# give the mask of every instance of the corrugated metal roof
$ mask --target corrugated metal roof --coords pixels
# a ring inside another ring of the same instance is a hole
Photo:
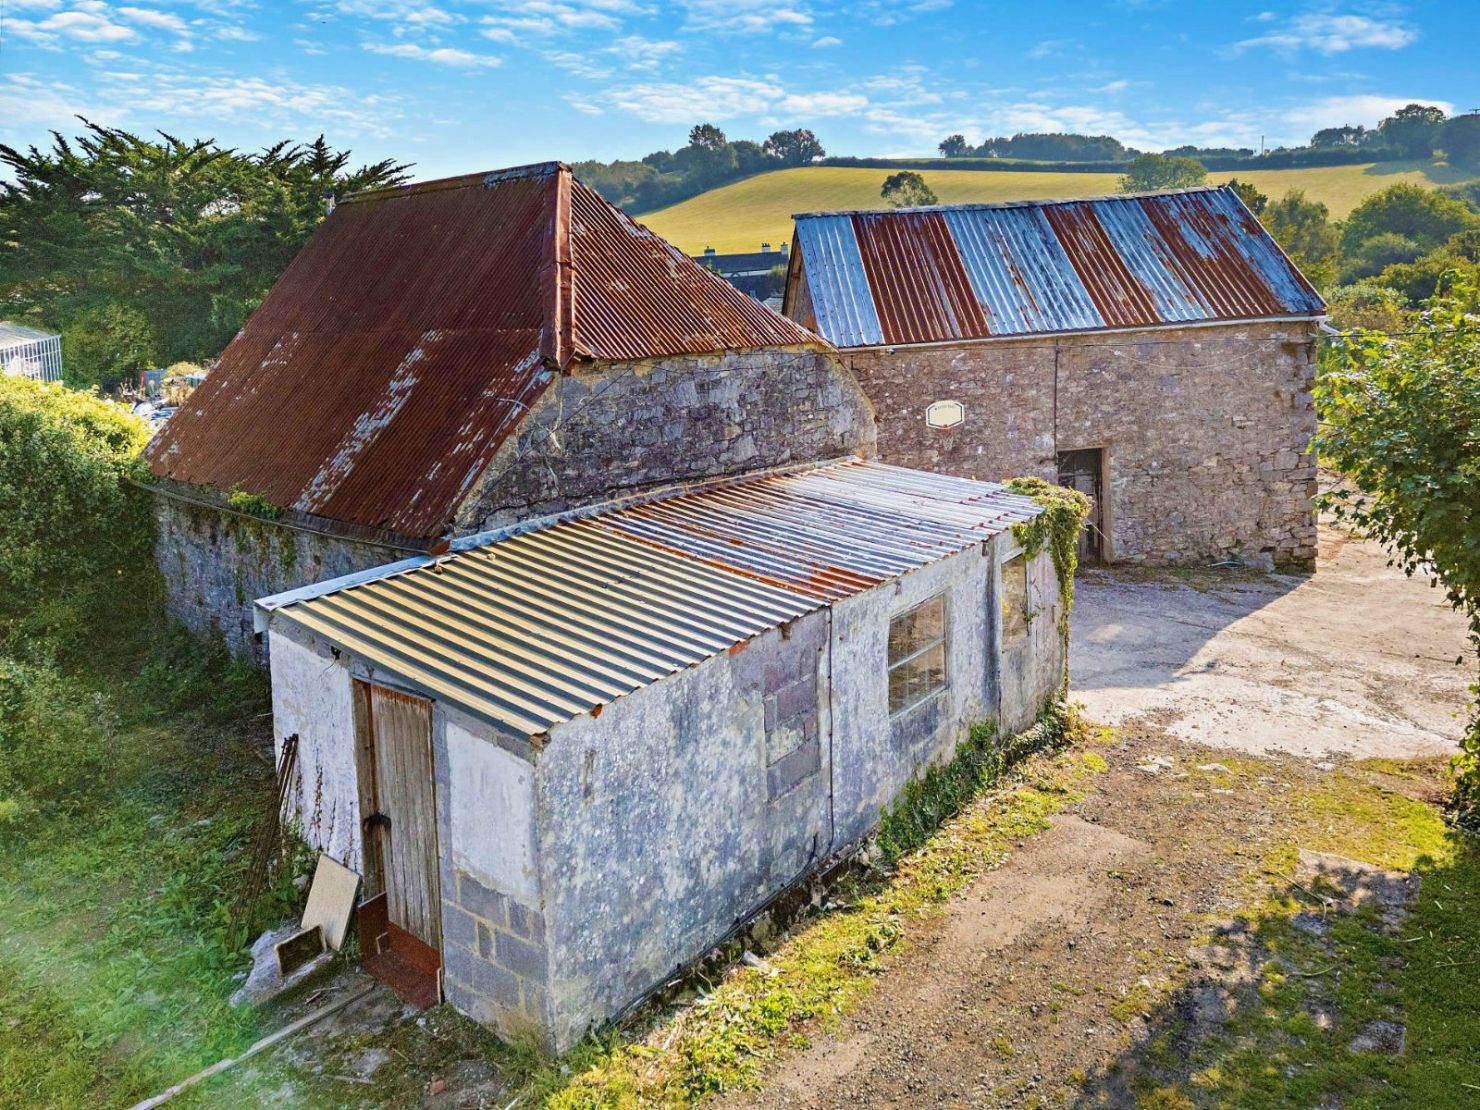
[[[796,238],[819,332],[842,348],[1283,316],[1316,316],[1325,312],[1324,302],[1231,189],[1225,187],[1074,200],[797,215]]]
[[[58,334],[29,326],[7,321],[0,321],[0,349],[16,345],[26,344],[57,337]]]
[[[820,338],[751,300],[574,181],[567,166],[550,164],[376,191],[347,199],[326,219],[222,356],[220,364],[146,451],[156,477],[224,490],[238,486],[286,509],[418,539],[441,536],[470,486],[553,377],[580,359],[629,359],[773,346],[822,345]]]
[[[564,522],[310,598],[263,599],[263,607],[440,699],[523,735],[533,735],[722,651],[777,625],[971,546],[1035,516],[1038,505],[997,485],[862,462],[851,462],[795,473],[743,480]]]

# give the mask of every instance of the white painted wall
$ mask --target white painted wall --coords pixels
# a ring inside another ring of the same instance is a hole
[[[522,902],[538,904],[538,880],[535,846],[534,797],[534,769],[532,765],[448,717],[444,720],[451,837],[450,852],[454,867],[471,874],[484,886],[504,891]]]
[[[1030,560],[1027,567],[1029,624],[1027,633],[1017,645],[1004,645],[1001,662],[1001,726],[1005,733],[1012,734],[1027,728],[1036,718],[1046,699],[1061,684],[1067,648],[1060,626],[1062,602],[1051,555],[1045,550]],[[1021,549],[1010,540],[1011,546],[1002,550],[1003,562]]]
[[[302,633],[289,634],[284,626],[274,626],[269,632],[275,743],[280,754],[283,738],[298,733],[297,781],[292,810],[301,827],[302,835],[311,845],[358,872],[362,870],[359,800],[352,680],[347,656],[336,660],[325,645]]]

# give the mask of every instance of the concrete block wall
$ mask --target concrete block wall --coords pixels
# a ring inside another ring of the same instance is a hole
[[[880,457],[886,462],[984,480],[1032,474],[1055,481],[1057,452],[1098,447],[1107,452],[1109,556],[1116,561],[1187,565],[1234,557],[1256,565],[1312,566],[1315,555],[1315,463],[1310,444],[1317,425],[1311,393],[1315,371],[1315,324],[1295,321],[1251,323],[847,352],[849,365],[875,407]],[[924,407],[936,400],[959,400],[965,407],[965,422],[952,429],[929,428],[924,421]]]
[[[460,1011],[492,1027],[507,1038],[532,1034],[544,1041],[549,1023],[549,976],[544,917],[540,910],[484,885],[478,878],[455,867],[451,889],[444,886],[442,903],[443,931],[444,991],[448,1002]]]
[[[761,349],[579,367],[550,386],[471,491],[456,517],[459,532],[476,532],[657,486],[874,452],[874,426],[869,404],[837,354],[811,349]]]

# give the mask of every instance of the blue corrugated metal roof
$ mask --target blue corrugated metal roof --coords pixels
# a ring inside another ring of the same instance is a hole
[[[1325,303],[1231,189],[1225,187],[1074,200],[797,215],[798,248],[818,331],[841,348],[1273,317],[1322,316]],[[961,290],[954,266],[941,266],[942,229],[957,255],[970,292]],[[985,328],[956,309],[962,295],[973,297],[982,310]]]
[[[551,525],[442,558],[394,565],[379,579],[367,574],[258,602],[264,608],[439,699],[523,735],[532,735],[710,657],[766,630],[981,542],[1041,512],[1035,502],[996,485],[863,462],[849,462],[801,472],[742,480]]]

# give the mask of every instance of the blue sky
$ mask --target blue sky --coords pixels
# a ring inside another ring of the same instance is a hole
[[[950,0],[127,0],[0,0],[0,142],[39,143],[76,114],[135,130],[160,129],[246,148],[319,133],[367,158],[390,156],[417,163],[416,176],[428,177],[549,159],[637,157],[653,149],[681,146],[690,123],[712,120],[734,138],[759,138],[779,127],[810,126],[833,154],[929,154],[940,137],[959,130],[972,139],[1024,129],[1108,133],[1152,150],[1184,142],[1253,146],[1303,142],[1318,127],[1348,122],[1369,124],[1412,99],[1462,111],[1480,106],[1480,0],[1404,4],[1258,5],[1140,0],[1086,5],[1049,0],[1002,5]]]

